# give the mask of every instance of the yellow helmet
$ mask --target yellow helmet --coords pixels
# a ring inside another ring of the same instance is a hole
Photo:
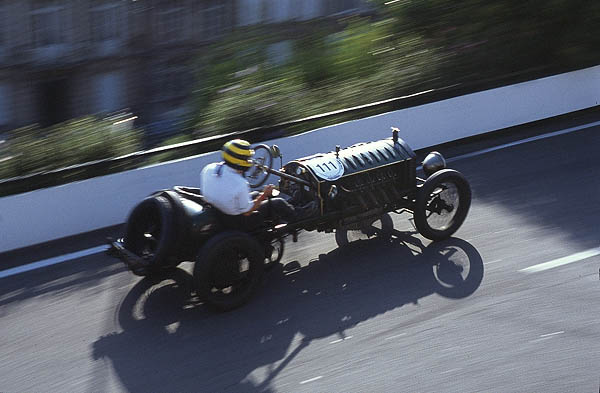
[[[250,160],[255,151],[250,148],[250,143],[247,141],[239,139],[235,139],[224,144],[222,148],[222,157],[227,165],[237,170],[246,170],[252,166]]]

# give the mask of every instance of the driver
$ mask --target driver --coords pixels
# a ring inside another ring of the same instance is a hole
[[[223,145],[221,153],[223,161],[205,166],[201,173],[201,182],[200,188],[204,199],[225,214],[225,221],[228,226],[250,229],[257,228],[273,213],[288,223],[312,216],[318,211],[318,204],[314,201],[302,207],[296,208],[280,197],[272,197],[274,186],[270,184],[265,186],[262,192],[255,191],[251,193],[249,184],[244,175],[247,170],[252,167],[251,158],[255,154],[246,140],[236,139],[227,142]]]

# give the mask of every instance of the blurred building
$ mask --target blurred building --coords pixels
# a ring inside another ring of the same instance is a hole
[[[88,114],[108,113],[124,110],[133,112],[146,122],[155,122],[182,115],[196,76],[192,75],[191,62],[210,43],[239,26],[309,19],[340,14],[358,9],[362,0],[45,0],[0,0],[0,130],[36,123],[47,125]],[[275,53],[285,49],[274,46]]]

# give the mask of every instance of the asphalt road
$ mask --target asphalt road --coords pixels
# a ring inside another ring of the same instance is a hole
[[[187,295],[189,263],[171,279],[158,284],[138,279],[106,255],[98,254],[0,280],[0,392],[89,392],[120,391],[143,392],[221,392],[597,392],[600,384],[599,268],[600,264],[600,177],[600,128],[595,128],[525,144],[451,163],[471,181],[474,202],[466,222],[453,239],[434,244],[415,234],[407,216],[393,216],[397,232],[392,242],[362,241],[340,251],[331,234],[303,233],[298,243],[288,243],[283,266],[269,273],[257,297],[243,308],[226,314],[213,314]],[[537,269],[523,270],[547,262]]]

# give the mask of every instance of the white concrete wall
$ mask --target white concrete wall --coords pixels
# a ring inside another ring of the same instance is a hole
[[[376,140],[390,136],[390,126],[401,128],[401,136],[413,149],[417,149],[595,106],[600,103],[600,66],[592,68],[414,107],[311,131],[297,136],[275,140],[284,153],[284,161],[323,151],[334,150],[336,143],[344,147],[358,142]],[[198,186],[200,169],[207,163],[218,160],[218,152],[203,155],[177,161],[13,196],[0,198],[0,252],[6,251],[105,227],[124,222],[130,209],[144,197],[153,191],[178,185]]]

